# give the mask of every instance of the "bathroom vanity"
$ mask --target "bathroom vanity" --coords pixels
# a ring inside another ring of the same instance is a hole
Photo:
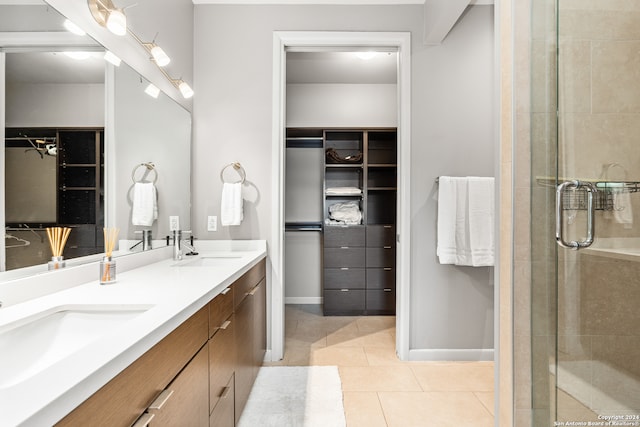
[[[97,280],[7,307],[0,312],[0,343],[7,331],[17,324],[29,326],[32,318],[53,319],[49,314],[72,313],[83,317],[82,324],[93,325],[95,333],[81,339],[78,347],[59,359],[39,362],[40,367],[28,366],[17,369],[25,375],[0,382],[0,410],[4,425],[50,425],[135,426],[190,425],[233,426],[241,414],[266,351],[266,244],[262,241],[246,242],[199,242],[200,255],[179,261],[167,259],[120,273],[116,284],[101,286]],[[19,363],[0,356],[0,363]],[[63,327],[59,338],[65,340]],[[26,353],[30,348],[17,348]]]

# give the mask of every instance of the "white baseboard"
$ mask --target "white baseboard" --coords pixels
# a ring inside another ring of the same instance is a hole
[[[494,349],[411,349],[409,352],[409,360],[412,361],[494,361]]]
[[[323,298],[321,297],[285,297],[285,304],[322,304],[323,302]]]

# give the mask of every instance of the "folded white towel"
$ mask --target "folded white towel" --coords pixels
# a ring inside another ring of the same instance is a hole
[[[132,224],[142,226],[151,226],[158,217],[157,198],[157,191],[155,185],[149,182],[138,182],[134,184],[133,196],[132,219]]]
[[[633,220],[633,214],[631,202],[630,193],[619,189],[612,189],[613,207],[613,216],[616,222],[624,225],[624,228],[632,228]]]
[[[243,210],[242,187],[242,183],[224,183],[222,191],[221,208],[221,225],[225,226],[240,225],[243,219]]]
[[[481,177],[443,177],[439,178],[437,233],[437,253],[440,264],[449,264],[473,266],[490,266],[494,264],[494,179]]]
[[[362,190],[360,188],[354,187],[330,187],[332,188],[327,188],[325,193],[328,195],[358,195],[362,194]]]

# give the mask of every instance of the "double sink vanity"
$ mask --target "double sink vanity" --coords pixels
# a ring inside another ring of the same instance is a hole
[[[8,284],[0,284],[0,299],[6,302],[0,310],[0,412],[3,426],[71,426],[190,425],[233,426],[239,418],[266,351],[266,243],[262,241],[198,241],[199,255],[173,261],[170,247],[119,258],[117,282],[110,285],[99,285],[97,262],[38,275],[11,286],[23,286],[18,296],[2,295]]]

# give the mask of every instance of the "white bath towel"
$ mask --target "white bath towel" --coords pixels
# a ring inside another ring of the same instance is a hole
[[[224,183],[222,191],[221,208],[221,225],[225,226],[240,225],[243,219],[243,210],[242,187],[242,183]]]
[[[630,193],[617,188],[612,190],[613,206],[613,216],[616,222],[624,225],[624,228],[632,228],[633,220],[633,214]]]
[[[133,195],[132,220],[132,225],[151,226],[158,217],[157,198],[157,191],[155,185],[150,182],[138,182],[134,184]]]
[[[482,177],[443,177],[439,179],[437,234],[437,253],[440,264],[450,264],[472,266],[494,266],[494,179]]]

